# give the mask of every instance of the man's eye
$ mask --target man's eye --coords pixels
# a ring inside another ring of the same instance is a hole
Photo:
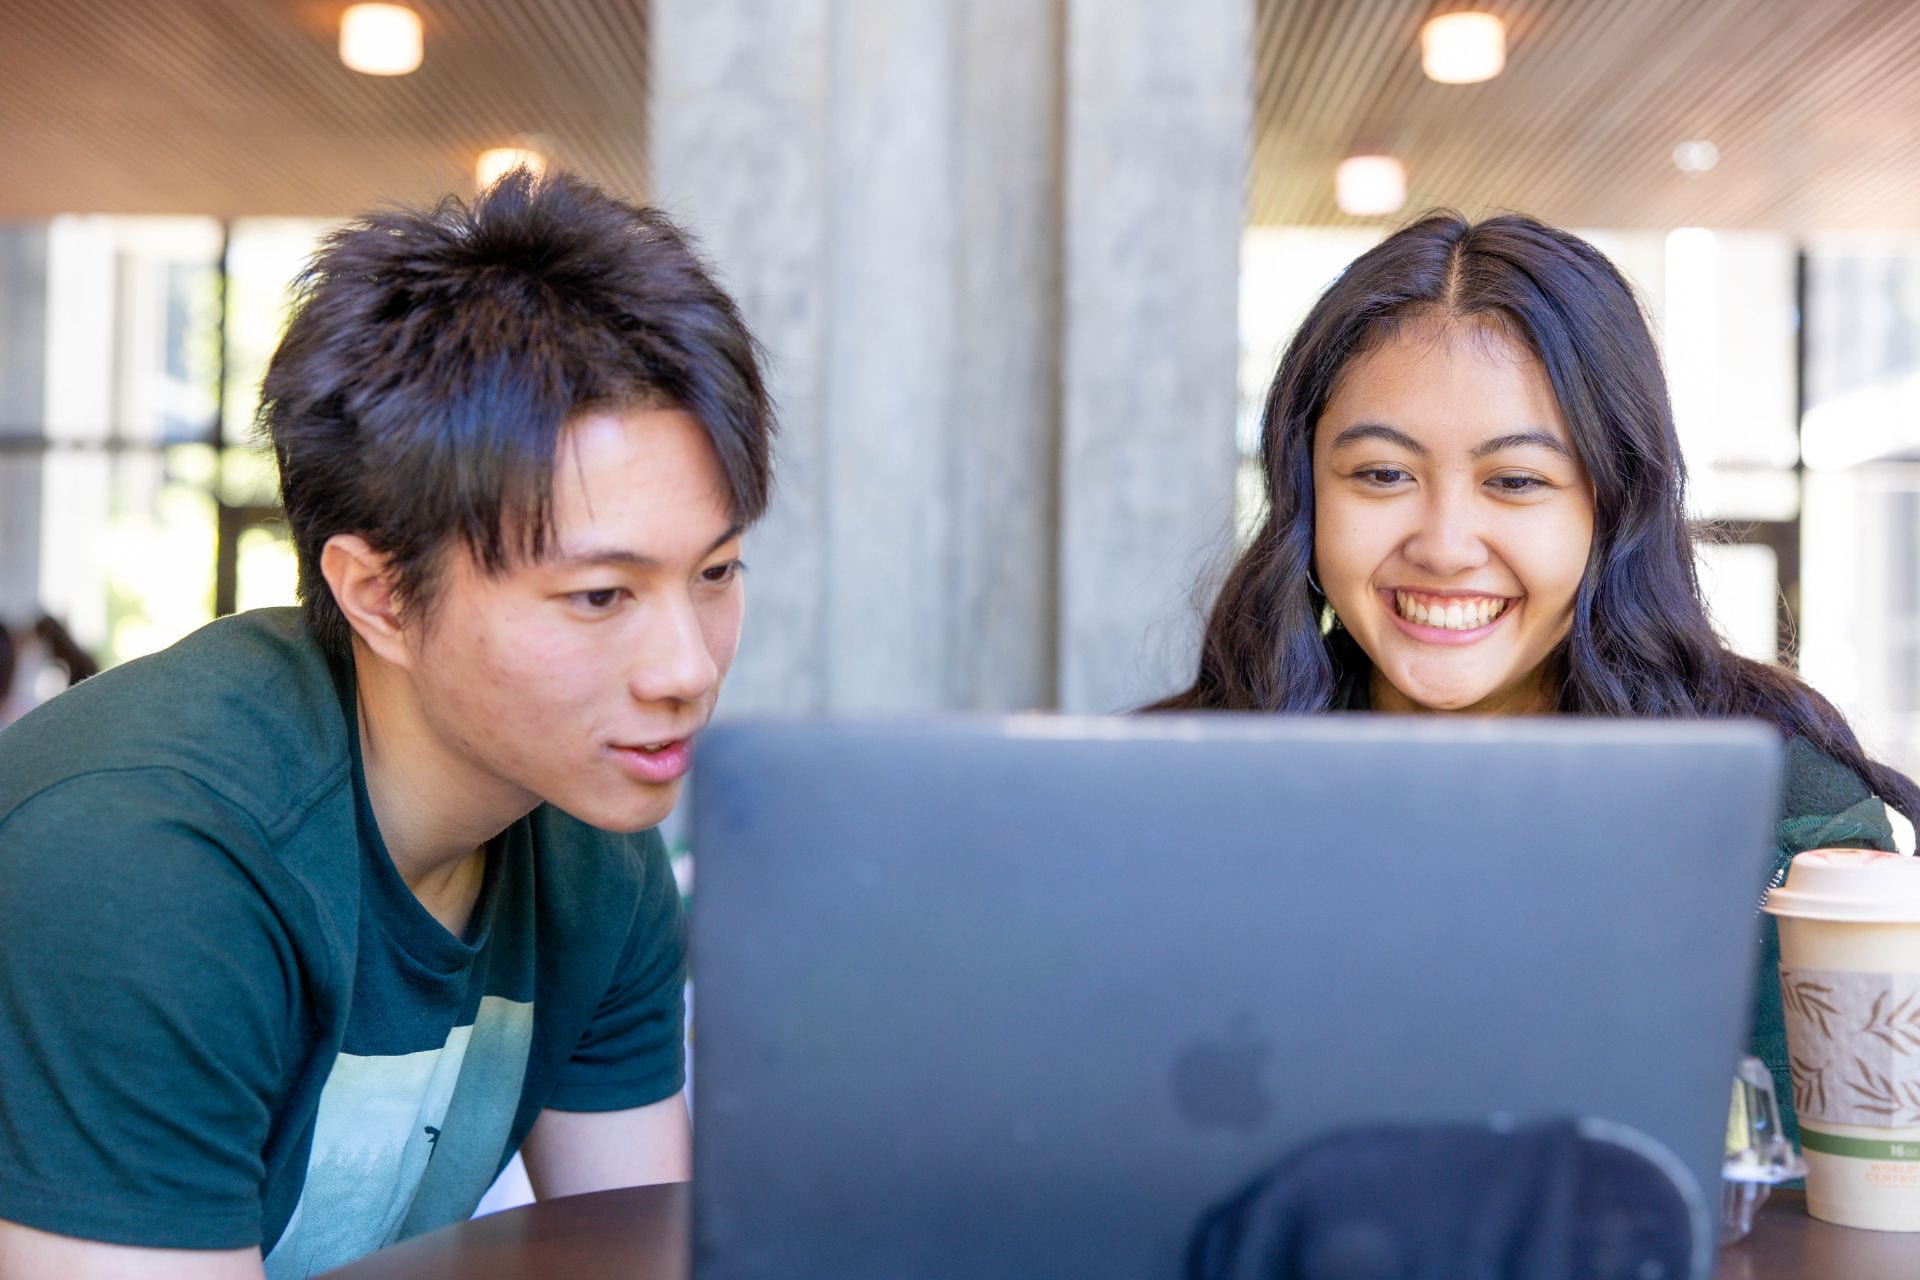
[[[737,559],[709,567],[701,571],[701,577],[703,581],[716,584],[725,582],[737,576],[745,570],[746,566],[743,561]]]
[[[620,592],[619,588],[605,588],[572,593],[572,598],[575,603],[592,611],[603,611],[612,607],[619,600]]]

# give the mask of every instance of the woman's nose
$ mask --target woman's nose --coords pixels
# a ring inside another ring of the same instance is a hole
[[[1463,495],[1440,494],[1429,502],[1416,529],[1403,546],[1403,555],[1411,564],[1438,577],[1450,577],[1476,569],[1486,562],[1488,553],[1484,532],[1476,522],[1471,498]]]

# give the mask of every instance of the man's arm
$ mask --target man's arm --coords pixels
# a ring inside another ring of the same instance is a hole
[[[520,1152],[534,1193],[541,1200],[607,1189],[686,1180],[691,1177],[691,1130],[683,1092],[649,1105],[608,1112],[541,1111]]]
[[[211,1251],[120,1246],[47,1233],[15,1223],[0,1221],[0,1276],[8,1280],[261,1280],[264,1274],[259,1248]]]

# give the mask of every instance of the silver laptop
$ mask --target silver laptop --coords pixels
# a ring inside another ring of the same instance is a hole
[[[1703,1208],[1714,1204],[1732,1070],[1745,1037],[1780,760],[1776,735],[1751,724],[1366,716],[981,719],[890,724],[804,722],[722,725],[703,739],[693,802],[695,1038],[694,1274],[699,1280],[1177,1276],[1196,1220],[1289,1149],[1339,1127],[1368,1122],[1590,1117],[1648,1139]]]

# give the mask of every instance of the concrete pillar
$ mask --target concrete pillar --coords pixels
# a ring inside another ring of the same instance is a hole
[[[951,625],[948,707],[991,710],[1055,706],[1058,700],[1058,561],[1060,265],[1063,12],[1058,4],[1016,0],[982,0],[956,5],[961,127],[956,137],[961,221],[956,247],[958,333],[954,400],[947,436],[952,469],[946,493],[953,549],[947,579]]]
[[[825,635],[827,566],[824,399],[829,270],[828,63],[830,0],[772,0],[759,4],[655,0],[650,27],[654,200],[698,235],[768,351],[782,428],[778,498],[749,543],[747,638],[724,700],[729,710],[804,711],[826,707]]]
[[[770,353],[783,427],[778,501],[750,542],[749,631],[725,701],[728,711],[888,711],[1121,706],[1173,686],[1177,664],[1139,658],[1154,625],[1171,626],[1191,651],[1191,582],[1175,580],[1225,538],[1232,506],[1235,279],[1250,98],[1249,0],[1203,0],[1169,16],[1150,4],[1092,5],[1080,0],[655,0],[652,24],[654,200],[698,235]],[[1142,282],[1110,279],[1137,269],[1166,275]]]
[[[0,225],[0,437],[44,437],[47,279],[47,235],[43,224]],[[39,609],[43,454],[0,443],[0,621],[18,626],[31,622]]]
[[[1213,571],[1231,536],[1236,459],[1237,283],[1251,125],[1252,10],[1247,0],[1170,5],[1157,0],[1070,0],[1068,26],[1061,523],[1061,704],[1071,710],[1112,711],[1173,691],[1191,679],[1201,624],[1195,585]]]
[[[828,227],[823,417],[825,552],[823,654],[826,707],[920,711],[946,706],[956,621],[948,597],[952,546],[947,446],[952,430],[960,317],[956,312],[958,229],[966,211],[957,207],[958,68],[949,6],[944,0],[839,0],[829,9],[826,192]]]

